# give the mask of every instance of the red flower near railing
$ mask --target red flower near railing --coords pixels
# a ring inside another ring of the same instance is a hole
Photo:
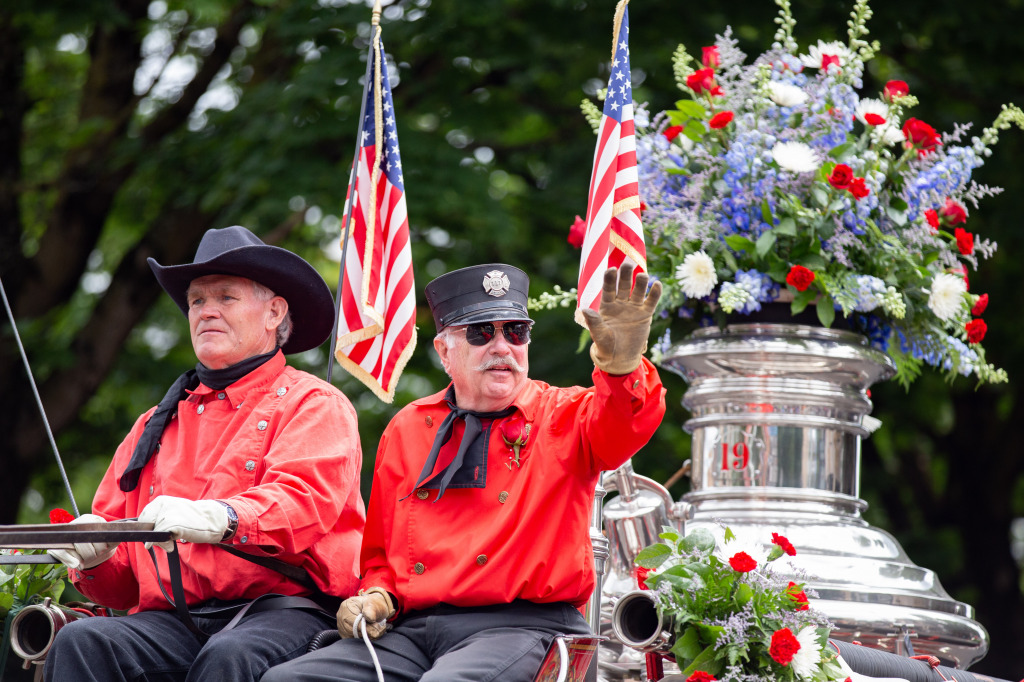
[[[69,523],[75,519],[74,515],[67,511],[61,508],[54,508],[49,513],[50,524],[58,524]]]
[[[772,543],[780,547],[784,553],[790,556],[795,556],[796,552],[795,548],[792,544],[786,537],[774,532],[772,534]]]
[[[783,666],[789,665],[793,658],[800,648],[800,644],[789,628],[783,628],[774,632],[772,636],[769,651],[770,656],[778,663]]]
[[[729,559],[730,566],[736,571],[740,573],[746,573],[752,571],[757,567],[757,563],[750,555],[745,552],[738,552]]]

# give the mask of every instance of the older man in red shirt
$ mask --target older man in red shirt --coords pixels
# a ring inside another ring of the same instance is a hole
[[[631,267],[606,272],[600,312],[584,312],[593,339],[594,387],[557,388],[527,377],[531,321],[526,308],[528,278],[519,268],[493,263],[448,273],[427,285],[426,294],[439,332],[433,345],[452,381],[446,390],[408,405],[391,421],[379,445],[361,559],[361,593],[343,603],[337,617],[343,640],[267,672],[263,682],[326,680],[377,682],[370,653],[353,632],[364,620],[387,681],[467,682],[532,680],[552,639],[559,634],[583,634],[590,631],[580,612],[596,584],[588,529],[594,492],[600,471],[619,467],[649,440],[665,414],[664,392],[655,368],[642,356],[661,287],[657,281],[647,293],[647,274],[639,274],[633,288]]]
[[[74,585],[89,598],[111,608],[129,610],[127,617],[81,619],[60,630],[46,660],[45,680],[132,680],[139,679],[253,681],[271,666],[304,653],[310,637],[335,620],[317,604],[353,594],[357,585],[357,556],[366,514],[359,489],[361,454],[354,408],[340,391],[324,381],[286,365],[285,355],[318,347],[333,329],[334,299],[320,275],[297,254],[265,244],[246,228],[236,226],[205,233],[192,264],[165,267],[149,259],[158,281],[186,315],[198,364],[173,385],[159,406],[142,415],[115,454],[93,500],[93,511],[77,521],[101,522],[134,517],[171,533],[181,557],[184,596],[200,634],[189,630],[164,594],[171,592],[166,555],[157,551],[152,558],[142,544],[77,544],[73,550],[50,550],[69,567]],[[248,560],[246,556],[278,562],[277,569]]]

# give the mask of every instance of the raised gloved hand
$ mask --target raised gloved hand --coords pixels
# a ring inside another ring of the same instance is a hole
[[[361,636],[361,627],[358,633],[354,630],[357,618],[361,615],[365,618],[367,635],[372,639],[376,639],[383,635],[387,629],[386,620],[394,615],[395,611],[390,595],[383,589],[379,587],[373,587],[345,600],[341,605],[337,613],[337,622],[339,633],[343,639]]]
[[[633,267],[624,263],[618,272],[613,268],[606,269],[599,312],[583,308],[582,313],[593,340],[590,352],[594,365],[608,374],[619,375],[629,374],[640,365],[642,355],[646,348],[653,314],[661,295],[662,285],[656,280],[647,293],[648,274],[644,272],[638,274],[631,293]]]
[[[219,543],[224,537],[230,523],[226,507],[216,500],[190,500],[183,498],[161,495],[145,506],[138,518],[139,522],[154,524],[153,531],[170,531],[173,540],[157,543],[146,543],[146,549],[156,544],[168,551],[172,551],[175,540],[183,540],[195,543]]]
[[[74,543],[73,549],[56,549],[48,550],[47,553],[57,559],[67,567],[74,570],[84,570],[92,568],[102,563],[111,557],[116,551],[119,542],[99,543],[84,543]],[[69,522],[69,524],[92,523],[106,523],[106,518],[93,514],[84,514]]]

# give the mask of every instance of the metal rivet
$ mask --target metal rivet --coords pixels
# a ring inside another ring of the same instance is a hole
[[[414,572],[419,575],[424,574],[425,568],[424,563],[418,562],[414,566]]]
[[[432,417],[428,415],[428,416],[425,417],[425,423],[428,427],[432,426]]]
[[[640,380],[635,380],[632,386],[633,389],[636,389],[640,384]]]
[[[152,486],[149,486],[149,495],[152,496],[154,492],[154,486],[150,485]]]
[[[254,470],[255,468],[255,462],[252,460],[247,460],[245,464],[245,469],[250,472]]]
[[[508,500],[509,493],[505,491],[501,491],[498,497],[500,503],[504,503]]]
[[[279,387],[276,392],[278,396],[284,396],[287,392],[287,388],[285,387]]]
[[[224,400],[226,397],[226,393],[224,392],[220,392],[217,394],[217,398],[220,400]]]
[[[482,554],[476,558],[476,560],[477,564],[483,566],[487,561],[487,556]]]
[[[205,406],[201,404],[197,408],[197,414],[202,415],[205,410]]]
[[[268,423],[266,420],[260,420],[257,424],[257,429],[261,431],[266,430]]]
[[[240,543],[247,543],[248,538],[246,537],[248,536],[242,536],[240,539]]]
[[[429,492],[425,489],[420,488],[416,492],[416,496],[421,500],[425,500],[429,496]]]

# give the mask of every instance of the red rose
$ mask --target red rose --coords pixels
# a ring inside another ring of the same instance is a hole
[[[769,651],[770,656],[778,663],[783,666],[788,665],[800,648],[800,644],[789,628],[783,628],[773,633],[771,640]]]
[[[874,113],[864,113],[864,119],[866,123],[870,125],[875,126],[883,125],[886,121],[886,119],[879,115]]]
[[[936,146],[940,145],[941,141],[940,137],[933,127],[926,123],[916,118],[909,118],[904,124],[902,130],[907,140],[907,146],[917,148],[919,156],[924,156],[934,150]]]
[[[971,310],[971,315],[978,316],[982,315],[987,307],[989,300],[989,295],[986,293],[980,295]]]
[[[967,217],[965,207],[961,204],[947,197],[945,204],[939,211],[939,215],[946,220],[949,225],[953,226],[961,224],[965,222]]]
[[[713,96],[722,94],[722,89],[714,83],[714,69],[706,68],[695,71],[687,77],[687,86],[691,88],[695,93],[699,95],[706,92]]]
[[[687,678],[686,682],[716,682],[717,678],[704,671],[698,670],[691,675]]]
[[[49,513],[50,524],[62,524],[71,522],[75,519],[74,515],[67,511],[61,508],[54,508]]]
[[[730,111],[721,111],[710,119],[709,124],[710,128],[715,129],[720,129],[725,127],[733,120],[734,114]]]
[[[586,230],[586,222],[578,215],[576,214],[574,222],[570,228],[567,238],[567,242],[573,247],[577,249],[581,248],[584,242]]]
[[[829,66],[833,64],[839,67],[840,65],[840,59],[838,55],[823,54],[822,59],[821,69],[827,72]]]
[[[980,343],[983,339],[987,331],[987,324],[981,319],[973,319],[964,326],[970,343],[975,344]]]
[[[786,277],[786,282],[801,292],[805,291],[815,279],[815,273],[804,266],[798,265],[793,265]]]
[[[645,582],[649,574],[654,573],[656,569],[650,569],[638,566],[634,570],[634,576],[640,590],[648,590],[650,589]]]
[[[756,561],[745,552],[738,552],[729,559],[730,566],[736,571],[740,573],[745,573],[754,570],[757,566]]]
[[[795,548],[792,544],[786,537],[773,532],[772,535],[772,543],[777,545],[782,548],[785,553],[790,556],[795,556],[796,552]]]
[[[835,188],[841,190],[847,189],[854,178],[854,174],[851,168],[845,164],[837,164],[832,171],[827,181]]]
[[[525,422],[525,419],[521,413],[518,413],[502,421],[499,428],[502,437],[505,443],[514,453],[513,461],[518,467],[520,463],[520,450],[527,443],[530,431],[530,425]],[[507,465],[511,468],[511,464]]]
[[[924,212],[927,221],[933,232],[939,228],[940,224],[940,220],[937,212],[933,209],[929,209]]]
[[[720,58],[718,46],[706,46],[702,48],[702,63],[704,67],[711,68],[717,68],[720,64]]]
[[[973,233],[968,232],[957,226],[954,233],[958,249],[962,255],[970,255],[974,249],[974,237]]]
[[[684,125],[675,125],[667,128],[662,134],[670,141],[674,140],[684,129]]]
[[[847,189],[848,189],[857,201],[869,195],[870,193],[870,189],[866,187],[865,181],[863,177],[857,177],[852,181]]]
[[[786,590],[786,594],[791,598],[794,603],[796,611],[800,611],[809,610],[809,601],[804,591],[800,589],[797,583],[790,581]]]
[[[640,210],[641,214],[649,208],[646,204],[646,203],[641,200],[640,205]]]
[[[883,92],[883,98],[889,101],[896,97],[902,97],[909,94],[909,88],[906,82],[899,80],[889,80],[885,86]]]

